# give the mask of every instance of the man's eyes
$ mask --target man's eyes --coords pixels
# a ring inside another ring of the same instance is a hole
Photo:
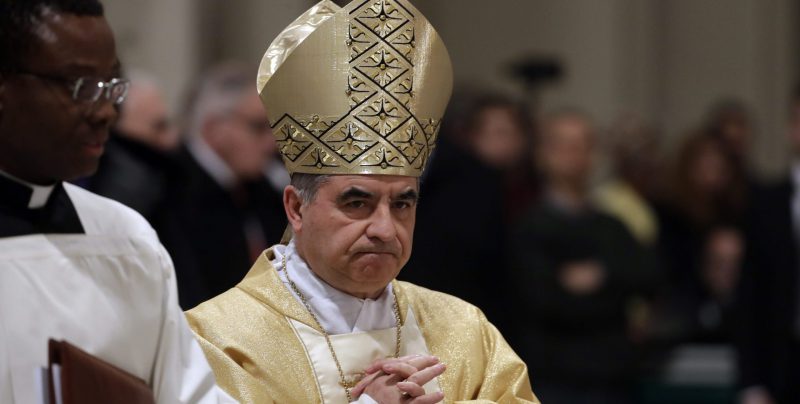
[[[400,201],[396,201],[393,203],[393,207],[397,209],[405,209],[413,207],[413,203],[410,201],[402,200]]]
[[[369,202],[364,200],[352,200],[344,203],[344,206],[349,209],[359,209],[369,207]],[[415,205],[412,201],[404,200],[399,200],[391,202],[391,206],[393,209],[397,209],[401,210],[411,208]]]
[[[353,200],[345,203],[345,207],[356,209],[361,208],[366,206],[367,204],[365,201],[361,200]]]

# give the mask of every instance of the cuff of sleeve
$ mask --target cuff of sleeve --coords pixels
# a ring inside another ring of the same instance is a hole
[[[360,396],[358,400],[353,402],[353,404],[379,404],[379,403],[371,398],[368,394],[365,393]]]

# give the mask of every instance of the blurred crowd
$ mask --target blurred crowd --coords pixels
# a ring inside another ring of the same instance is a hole
[[[480,307],[528,364],[535,391],[547,403],[633,403],[641,380],[662,370],[674,348],[688,344],[717,344],[736,348],[739,360],[738,385],[746,403],[790,402],[786,397],[800,397],[796,382],[800,350],[800,281],[795,232],[800,224],[800,199],[793,190],[800,179],[800,165],[775,184],[757,182],[750,168],[753,118],[743,103],[728,99],[709,107],[706,117],[669,154],[664,135],[634,115],[621,116],[609,127],[601,127],[584,111],[567,107],[551,111],[533,111],[530,105],[505,95],[473,90],[456,90],[443,122],[436,150],[422,178],[413,255],[399,278],[460,297]],[[255,89],[253,67],[229,62],[206,71],[180,111],[169,111],[156,79],[141,72],[129,72],[132,87],[96,176],[80,180],[82,186],[135,208],[151,222],[175,263],[182,308],[189,309],[239,283],[260,251],[280,241],[286,225],[281,193],[290,180],[281,163],[267,118]],[[800,98],[798,94],[791,106],[789,142],[800,156]]]

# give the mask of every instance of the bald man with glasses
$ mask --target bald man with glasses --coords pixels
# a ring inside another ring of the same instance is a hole
[[[157,403],[200,403],[228,401],[228,397],[217,388],[208,364],[187,326],[178,303],[172,262],[147,222],[130,209],[64,182],[91,174],[96,169],[117,114],[117,105],[124,101],[130,83],[119,77],[119,66],[112,32],[103,16],[103,7],[95,0],[0,0],[0,403],[36,403],[41,391],[34,376],[38,368],[48,364],[48,339],[64,340],[144,381],[153,392]]]

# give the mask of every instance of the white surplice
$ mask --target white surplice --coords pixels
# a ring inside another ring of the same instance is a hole
[[[0,403],[26,404],[38,401],[35,376],[38,367],[47,366],[47,342],[49,338],[62,339],[142,379],[152,387],[158,403],[202,403],[235,402],[216,386],[210,367],[189,329],[177,300],[176,280],[171,260],[148,223],[132,209],[69,184],[63,185],[79,216],[86,234],[38,234],[0,238]]]

